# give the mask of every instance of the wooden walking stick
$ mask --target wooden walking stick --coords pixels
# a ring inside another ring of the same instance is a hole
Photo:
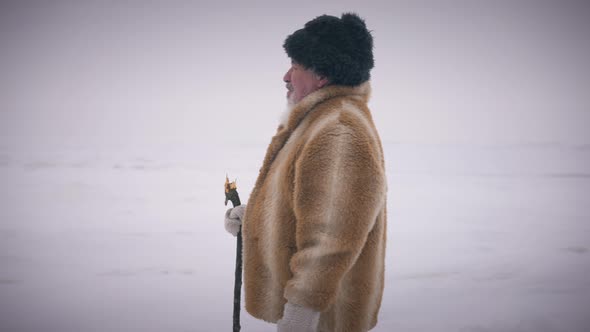
[[[240,324],[241,295],[242,279],[242,238],[241,225],[237,235],[236,260],[235,271],[234,294],[233,321],[233,332],[239,332],[241,327]],[[230,183],[228,178],[226,175],[225,190],[225,205],[227,206],[228,201],[231,201],[234,207],[241,205],[235,181]]]

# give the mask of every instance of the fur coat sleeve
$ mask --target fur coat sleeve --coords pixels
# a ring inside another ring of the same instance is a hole
[[[326,124],[303,146],[295,167],[293,208],[296,219],[296,241],[297,251],[289,262],[293,277],[286,285],[285,298],[292,302],[323,311],[334,302],[342,279],[355,263],[365,245],[368,236],[384,203],[385,188],[382,161],[371,145],[374,139],[369,132],[359,130],[358,126],[347,124],[346,113],[332,122]]]

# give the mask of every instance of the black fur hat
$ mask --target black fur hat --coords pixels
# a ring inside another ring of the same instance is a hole
[[[306,23],[305,26],[287,37],[283,46],[287,54],[292,60],[317,73],[328,78],[331,84],[351,86],[356,86],[370,79],[370,70],[374,67],[373,48],[373,39],[371,33],[367,30],[364,20],[354,13],[345,13],[339,18],[334,16],[322,15]]]

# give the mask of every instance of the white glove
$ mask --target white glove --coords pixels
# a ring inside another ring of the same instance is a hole
[[[237,236],[241,226],[243,217],[245,212],[246,205],[240,205],[236,207],[228,209],[225,214],[225,223],[224,221],[226,231],[233,235],[233,236]]]
[[[277,323],[277,332],[316,332],[319,323],[320,313],[311,309],[295,304],[287,302],[284,307],[283,317]]]

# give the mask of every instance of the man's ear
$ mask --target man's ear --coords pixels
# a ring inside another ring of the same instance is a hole
[[[318,88],[322,88],[323,87],[329,83],[329,79],[327,77],[323,76],[318,76],[318,80],[317,85]]]

